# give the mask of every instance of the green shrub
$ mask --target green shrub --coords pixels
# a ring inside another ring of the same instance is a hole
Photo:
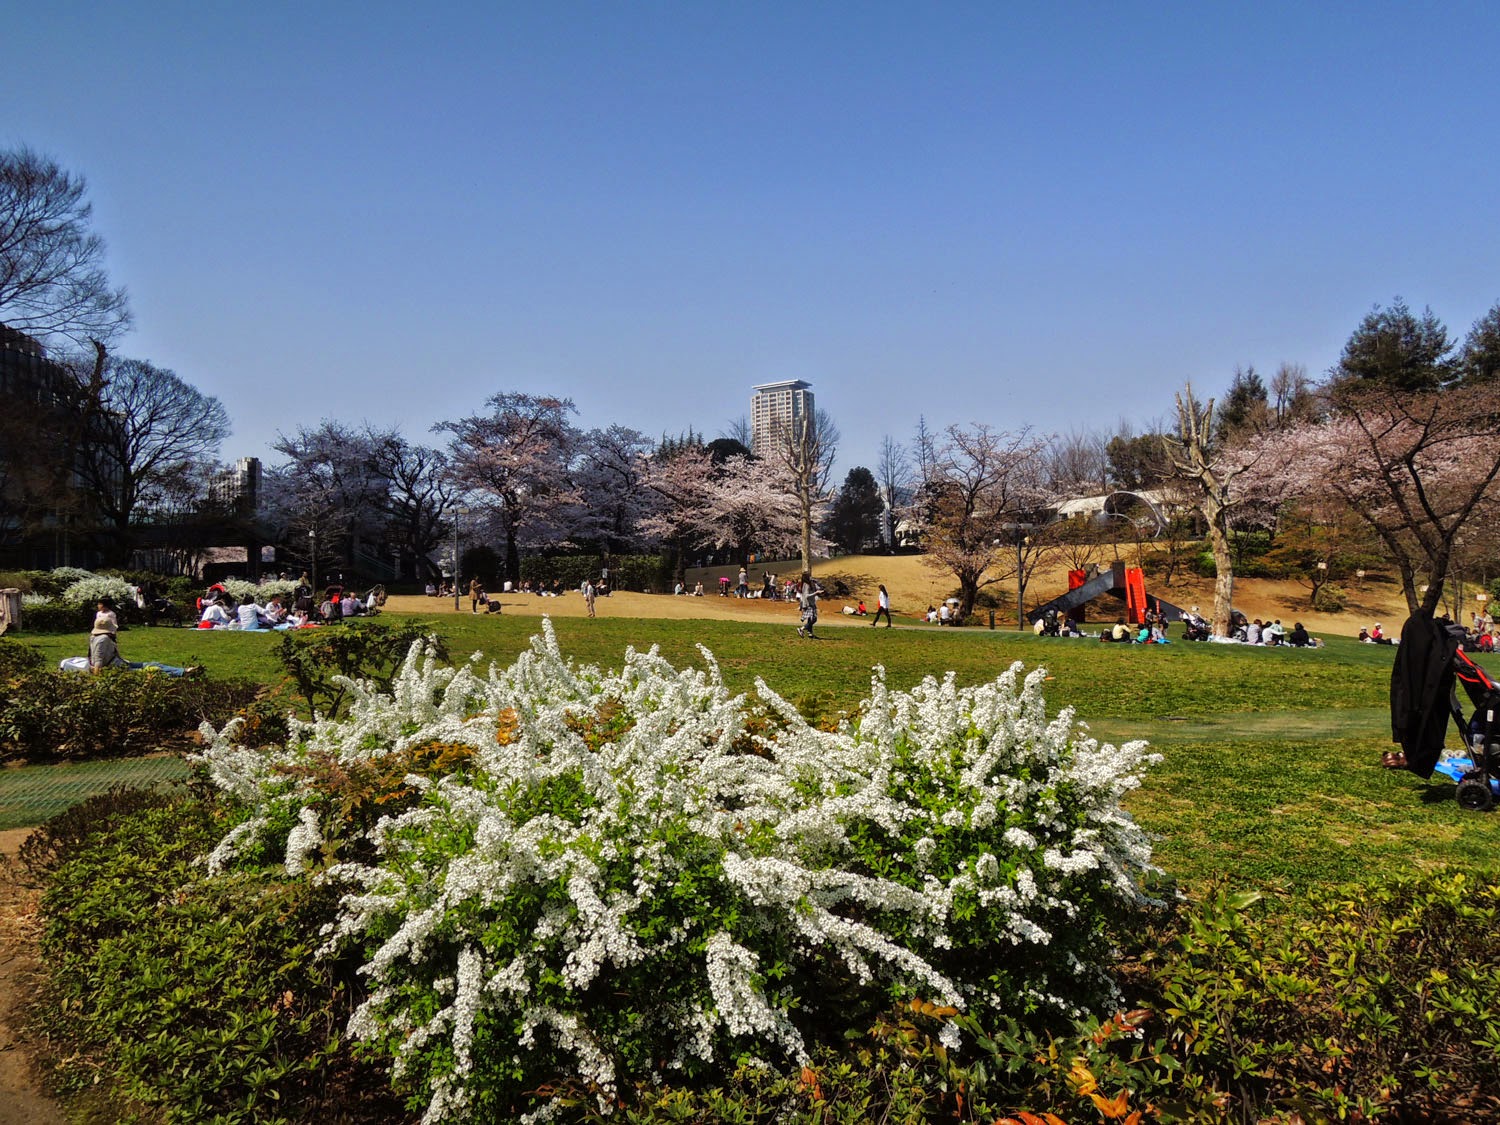
[[[310,630],[291,630],[283,633],[275,655],[297,687],[312,715],[330,717],[338,715],[351,691],[350,680],[365,680],[381,691],[387,690],[409,650],[420,640],[434,645],[439,659],[447,660],[447,653],[440,640],[430,634],[430,626],[418,621],[405,620],[394,626],[379,621],[354,619],[336,626]]]
[[[577,590],[586,578],[598,581],[604,564],[602,556],[595,554],[532,556],[521,560],[521,579],[550,586],[556,579],[567,590]],[[669,561],[662,555],[614,555],[609,559],[611,589],[662,593],[670,587],[672,577]]]
[[[47,634],[87,632],[90,628],[95,611],[95,606],[68,605],[56,602],[50,602],[44,605],[25,605],[22,610],[22,631],[26,633],[43,633]]]
[[[34,672],[42,668],[47,661],[39,650],[9,638],[0,638],[0,682],[14,679],[26,673]]]
[[[1453,1120],[1494,1120],[1500,1109],[1500,885],[1449,871],[1315,893],[1274,913],[1254,897],[1216,893],[1189,917],[1176,941],[1151,960],[1166,1040],[1189,1073],[1229,1095],[1246,1121],[1295,1112],[1310,1120]]]
[[[36,669],[0,682],[0,760],[18,758],[123,756],[163,749],[184,748],[201,722],[222,723],[257,696],[258,686],[248,681],[212,681],[197,675],[178,678],[150,670],[111,669],[94,675]]]
[[[353,1057],[341,1031],[358,990],[347,965],[315,957],[319,928],[331,915],[332,895],[304,884],[269,880],[250,874],[204,879],[197,858],[221,829],[212,805],[179,793],[170,796],[111,794],[74,809],[39,853],[36,869],[48,878],[42,904],[42,950],[51,975],[34,1023],[61,1062],[55,1077],[65,1092],[104,1083],[114,1117],[182,1122],[269,1122],[403,1119],[381,1072]]]
[[[1340,586],[1325,584],[1319,588],[1313,600],[1313,608],[1321,612],[1336,613],[1341,612],[1345,609],[1347,602],[1347,592]]]

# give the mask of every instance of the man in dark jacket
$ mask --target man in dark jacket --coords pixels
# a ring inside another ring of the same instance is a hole
[[[1451,703],[1455,680],[1454,657],[1463,638],[1463,628],[1435,620],[1430,613],[1419,611],[1405,622],[1391,675],[1391,709],[1393,740],[1401,744],[1402,751],[1385,755],[1383,763],[1393,768],[1405,768],[1423,778],[1429,778],[1441,754],[1449,718],[1453,715]]]

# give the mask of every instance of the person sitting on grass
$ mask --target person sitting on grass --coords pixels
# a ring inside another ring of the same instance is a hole
[[[120,656],[117,645],[118,621],[113,600],[104,596],[96,603],[96,614],[90,635],[88,665],[90,672],[97,673],[105,668],[125,666],[126,662]]]
[[[1286,643],[1292,647],[1313,647],[1313,641],[1301,621],[1294,623],[1294,628],[1288,637]]]
[[[216,600],[207,603],[204,608],[200,622],[200,627],[215,628],[227,628],[234,624],[234,620],[230,615],[224,604]]]

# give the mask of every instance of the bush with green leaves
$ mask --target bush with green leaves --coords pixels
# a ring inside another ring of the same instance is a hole
[[[26,674],[40,670],[46,663],[45,657],[39,650],[9,638],[0,637],[0,684]]]
[[[90,628],[96,611],[93,605],[80,605],[66,604],[54,599],[48,598],[39,603],[23,602],[21,631],[27,633],[43,633],[50,634],[87,632]]]
[[[428,644],[441,659],[448,659],[443,643],[423,622],[405,619],[396,624],[366,619],[352,619],[335,626],[306,630],[290,630],[283,633],[275,655],[297,687],[311,715],[338,716],[357,679],[370,683],[376,691],[388,691],[409,652],[417,642]]]
[[[313,956],[318,929],[332,914],[333,895],[301,881],[267,880],[242,874],[205,879],[197,858],[222,829],[212,804],[185,795],[114,791],[65,814],[66,823],[40,830],[44,842],[25,855],[33,874],[44,880],[42,951],[51,976],[32,1029],[60,1062],[53,1078],[62,1089],[108,1107],[109,1119],[258,1123],[402,1119],[383,1073],[354,1057],[341,1029],[358,994],[349,965]]]
[[[709,653],[705,670],[675,670],[656,654],[631,651],[617,673],[565,661],[549,624],[510,668],[450,667],[415,645],[386,693],[351,681],[345,717],[295,723],[281,751],[253,751],[239,744],[236,722],[215,734],[201,761],[243,818],[209,857],[214,872],[279,862],[286,871],[346,889],[324,951],[359,950],[370,995],[350,1019],[350,1033],[393,1058],[398,1079],[431,1120],[552,1113],[547,1084],[568,1080],[607,1106],[625,1085],[673,1073],[691,1079],[720,1074],[746,1056],[787,1064],[807,1059],[812,1043],[862,1027],[893,1000],[920,996],[978,1017],[1064,1018],[1116,1004],[1108,928],[1141,907],[1150,845],[1121,805],[1149,759],[1143,742],[1114,747],[1087,737],[1069,711],[1047,716],[1039,671],[1023,676],[1019,663],[990,684],[960,689],[952,676],[892,692],[878,668],[860,714],[834,731],[818,730],[762,683],[753,699],[729,694]],[[403,796],[389,815],[352,816],[348,779],[415,756],[449,761],[448,772],[405,773]],[[963,1040],[959,1023],[945,1021],[939,1038],[949,1048]]]
[[[1296,1113],[1310,1120],[1496,1120],[1500,1115],[1500,885],[1462,872],[1444,871],[1315,892],[1309,897],[1276,909],[1256,895],[1215,894],[1190,916],[1177,939],[1149,962],[1168,1047],[1179,1056],[1187,1073],[1223,1092],[1244,1120]]]
[[[70,586],[78,581],[95,577],[95,572],[81,568],[66,566],[47,571],[34,573],[31,585],[33,592],[52,597],[58,597]]]
[[[21,758],[84,758],[133,755],[164,749],[185,749],[202,722],[222,723],[251,702],[260,689],[248,681],[212,681],[198,675],[177,678],[152,670],[109,669],[95,675],[33,669],[12,677],[0,677],[0,761]]]

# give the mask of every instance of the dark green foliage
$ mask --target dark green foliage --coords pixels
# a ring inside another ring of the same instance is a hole
[[[1106,450],[1111,487],[1128,490],[1151,489],[1160,485],[1171,472],[1161,434],[1146,434],[1137,436],[1118,435],[1109,441]]]
[[[460,568],[461,582],[466,587],[469,579],[477,576],[486,589],[498,589],[502,580],[503,563],[499,555],[494,549],[484,545],[476,545],[462,551]]]
[[[69,861],[84,844],[100,836],[117,830],[118,825],[143,810],[171,805],[174,799],[155,790],[116,785],[103,794],[84,800],[49,820],[30,834],[18,849],[17,857],[33,885],[42,886],[62,863]]]
[[[1239,434],[1243,431],[1251,430],[1264,423],[1268,415],[1268,391],[1263,381],[1252,365],[1246,369],[1236,369],[1229,389],[1218,407],[1216,440],[1222,442]]]
[[[1465,384],[1480,384],[1500,381],[1500,302],[1474,324],[1464,342],[1457,360],[1461,379]]]
[[[833,504],[826,526],[830,538],[847,553],[857,553],[868,543],[877,541],[880,533],[880,521],[884,506],[876,480],[868,468],[857,466],[850,470]]]
[[[585,579],[599,580],[604,564],[603,557],[597,554],[530,556],[521,561],[521,578],[550,588],[556,580],[567,593],[577,591]],[[612,589],[648,592],[664,592],[671,584],[670,560],[660,555],[612,555],[609,559],[610,585]]]
[[[275,655],[293,681],[311,713],[326,717],[337,716],[350,690],[341,677],[374,682],[382,691],[387,689],[413,644],[428,638],[436,645],[440,659],[447,660],[447,648],[426,623],[406,618],[393,625],[371,620],[352,619],[340,625],[311,630],[293,630],[283,633]]]
[[[23,674],[39,670],[46,663],[45,658],[40,651],[32,647],[7,638],[0,638],[0,682],[12,679]]]
[[[355,1059],[341,1035],[356,988],[348,966],[315,958],[319,928],[332,914],[333,892],[257,876],[206,878],[198,860],[225,830],[211,806],[181,794],[131,799],[111,793],[67,814],[72,823],[58,827],[39,867],[50,875],[42,906],[42,950],[52,975],[35,1024],[59,1062],[55,1078],[66,1092],[107,1084],[105,1100],[120,1117],[141,1116],[175,1122],[404,1121],[386,1090],[384,1075]]]
[[[1331,382],[1337,385],[1377,385],[1401,392],[1434,391],[1446,386],[1454,376],[1453,345],[1446,328],[1428,308],[1419,317],[1398,297],[1389,308],[1377,307],[1366,316],[1347,342],[1338,363],[1329,373]]]
[[[26,633],[74,633],[88,630],[97,608],[93,606],[76,606],[57,604],[39,606],[24,606],[22,610],[22,631]]]
[[[183,747],[201,722],[222,723],[255,697],[260,687],[247,681],[212,681],[198,674],[177,678],[149,670],[110,669],[96,675],[36,670],[0,682],[0,761],[14,758],[123,756]]]

